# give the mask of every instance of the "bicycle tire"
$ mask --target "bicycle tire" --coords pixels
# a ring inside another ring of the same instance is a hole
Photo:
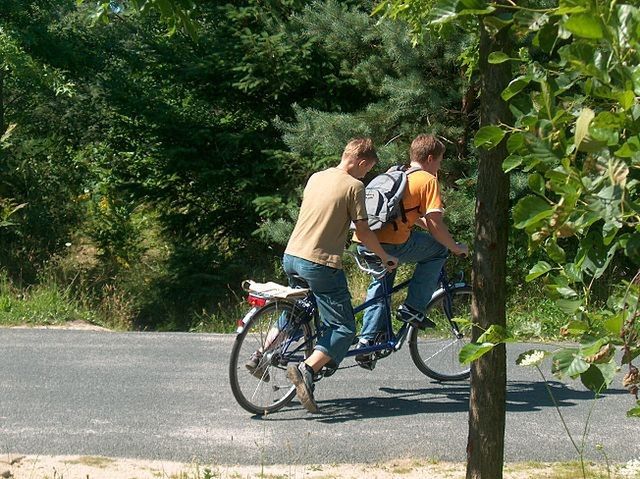
[[[470,367],[460,363],[458,358],[461,348],[471,341],[471,305],[472,289],[468,286],[455,287],[450,291],[451,303],[451,316],[445,310],[448,293],[442,291],[428,304],[426,314],[429,319],[436,323],[436,327],[420,330],[412,327],[408,338],[412,360],[421,372],[431,378],[440,381],[460,381],[470,378]],[[463,320],[459,323],[454,320],[459,317]],[[459,334],[455,332],[454,325],[458,328]]]
[[[313,349],[312,329],[308,321],[295,321],[301,313],[291,302],[278,300],[267,304],[256,311],[246,323],[242,331],[236,337],[230,356],[229,375],[232,392],[239,405],[249,412],[258,415],[262,415],[276,411],[287,405],[295,395],[295,388],[286,377],[287,363],[308,357]],[[259,377],[254,376],[244,364],[258,348],[264,348],[269,331],[277,324],[281,316],[287,319],[286,333],[272,342],[271,347],[265,348],[267,352],[264,373]]]

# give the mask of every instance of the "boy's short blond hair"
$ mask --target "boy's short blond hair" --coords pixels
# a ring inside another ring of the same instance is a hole
[[[410,160],[413,162],[424,163],[427,159],[429,155],[431,155],[436,158],[444,154],[445,150],[444,144],[438,140],[434,135],[422,134],[416,137],[412,142],[410,148]]]
[[[342,155],[342,159],[355,159],[359,158],[377,162],[378,158],[372,139],[368,138],[354,138],[349,141],[344,150]]]

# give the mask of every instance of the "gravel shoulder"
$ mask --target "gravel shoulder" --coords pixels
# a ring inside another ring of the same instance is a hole
[[[316,464],[236,466],[113,458],[98,456],[26,456],[6,454],[0,461],[0,477],[8,479],[51,479],[55,478],[74,479],[191,479],[284,478],[291,479],[324,478],[359,479],[363,477],[370,479],[419,479],[427,477],[431,479],[461,479],[465,477],[465,464],[444,462],[434,463],[405,459],[376,464]],[[514,463],[505,465],[504,478],[511,479],[569,478],[581,476],[578,463]],[[612,466],[611,477],[640,477],[640,464],[632,469],[627,465]],[[601,466],[590,464],[587,477],[607,477],[607,471]]]

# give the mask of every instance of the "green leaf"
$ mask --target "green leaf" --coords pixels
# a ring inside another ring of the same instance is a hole
[[[578,295],[576,291],[570,287],[566,286],[561,286],[557,288],[556,289],[556,290],[559,294],[565,298],[576,298]]]
[[[561,264],[565,262],[566,258],[565,251],[558,244],[554,237],[553,239],[547,242],[544,247],[545,250],[551,259],[557,263]]]
[[[540,195],[544,197],[545,189],[545,181],[543,177],[538,173],[533,173],[529,175],[528,181],[528,185],[531,190]]]
[[[430,18],[429,23],[434,25],[447,23],[457,18],[458,16],[458,5],[460,4],[460,0],[439,0],[431,10],[429,17]]]
[[[589,129],[589,125],[595,116],[595,112],[588,108],[583,108],[576,122],[575,139],[575,144],[578,148],[583,141],[587,136]]]
[[[513,23],[513,20],[504,20],[495,16],[491,15],[487,15],[483,19],[484,24],[492,35],[496,34]]]
[[[483,147],[489,149],[490,149],[498,145],[505,135],[505,131],[498,127],[494,125],[491,125],[480,128],[476,134],[474,140],[474,146],[477,148]]]
[[[548,272],[552,269],[552,266],[548,263],[544,261],[539,261],[536,265],[532,267],[525,279],[525,281],[529,282]]]
[[[626,141],[622,146],[622,147],[615,152],[615,155],[621,158],[631,158],[640,153],[640,136],[633,136]]]
[[[519,200],[513,210],[514,226],[519,229],[523,229],[536,224],[542,220],[553,215],[553,210],[549,204],[544,200],[537,196],[530,195]]]
[[[613,336],[619,336],[621,332],[624,323],[623,318],[623,312],[619,312],[602,322],[603,326],[607,332]]]
[[[583,281],[582,270],[574,263],[565,263],[562,268],[565,275],[569,280],[570,282],[574,283]]]
[[[618,100],[623,109],[627,110],[634,106],[635,102],[635,96],[633,91],[627,90],[618,94]]]
[[[612,360],[611,362],[602,364],[591,364],[587,370],[580,375],[583,385],[595,393],[600,393],[607,389],[613,380],[617,371],[616,365]]]
[[[559,299],[555,301],[561,311],[562,310],[566,314],[571,315],[575,314],[579,310],[582,305],[582,299],[576,299],[572,300],[570,299]]]
[[[493,349],[497,345],[492,343],[482,343],[484,344],[469,343],[464,346],[460,351],[459,356],[459,361],[463,364],[468,364],[475,360],[479,358]]]
[[[621,364],[628,364],[632,361],[637,357],[640,356],[640,348],[638,347],[632,347],[627,350],[626,349],[621,360]]]
[[[561,6],[551,13],[555,15],[565,15],[573,13],[582,13],[587,11],[586,7],[582,6]]]
[[[514,15],[514,20],[518,26],[527,30],[531,32],[540,30],[542,27],[548,23],[550,19],[548,15],[539,12],[535,12],[524,9],[517,11]]]
[[[496,52],[492,52],[489,56],[487,61],[491,64],[498,64],[506,62],[512,59],[506,54],[500,51]]]
[[[631,409],[626,413],[627,417],[636,417],[640,418],[640,401],[637,401],[637,406]]]
[[[513,154],[517,152],[525,146],[525,136],[521,133],[517,132],[509,135],[507,142],[507,149],[510,154]]]
[[[632,234],[626,242],[624,248],[624,252],[626,256],[630,259],[636,264],[640,264],[640,234],[636,233]]]
[[[577,335],[581,335],[589,330],[589,327],[584,321],[572,320],[563,327],[568,333],[575,336]],[[569,301],[567,300],[559,300],[558,303],[561,301]]]
[[[513,342],[515,338],[511,334],[507,329],[499,325],[493,324],[478,338],[478,343],[491,343],[495,344]]]
[[[547,23],[540,29],[534,38],[533,43],[536,47],[537,46],[545,52],[550,53],[556,44],[558,40],[558,27],[557,23]]]
[[[603,30],[598,18],[599,17],[589,14],[578,14],[572,16],[566,21],[563,23],[565,28],[575,35],[583,38],[594,39],[599,39],[603,38]]]
[[[560,377],[566,375],[573,378],[577,377],[581,374],[589,369],[590,365],[583,358],[578,355],[578,350],[574,348],[568,348],[559,351],[553,356],[552,365],[552,372]]]
[[[503,162],[502,167],[504,172],[509,172],[518,167],[523,163],[524,158],[519,155],[512,154],[507,157]]]
[[[506,101],[512,98],[525,88],[531,81],[533,77],[526,75],[525,77],[524,75],[516,78],[511,81],[503,91],[501,94],[502,99]]]

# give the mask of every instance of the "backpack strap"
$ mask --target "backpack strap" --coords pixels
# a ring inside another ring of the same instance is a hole
[[[421,208],[419,205],[413,208],[405,209],[403,200],[400,204],[401,218],[403,223],[407,223],[406,212],[414,210]],[[410,167],[410,165],[404,165],[400,167],[404,171],[407,176],[418,171],[422,171],[422,169],[418,167]],[[394,230],[398,230],[397,226],[394,221]]]

